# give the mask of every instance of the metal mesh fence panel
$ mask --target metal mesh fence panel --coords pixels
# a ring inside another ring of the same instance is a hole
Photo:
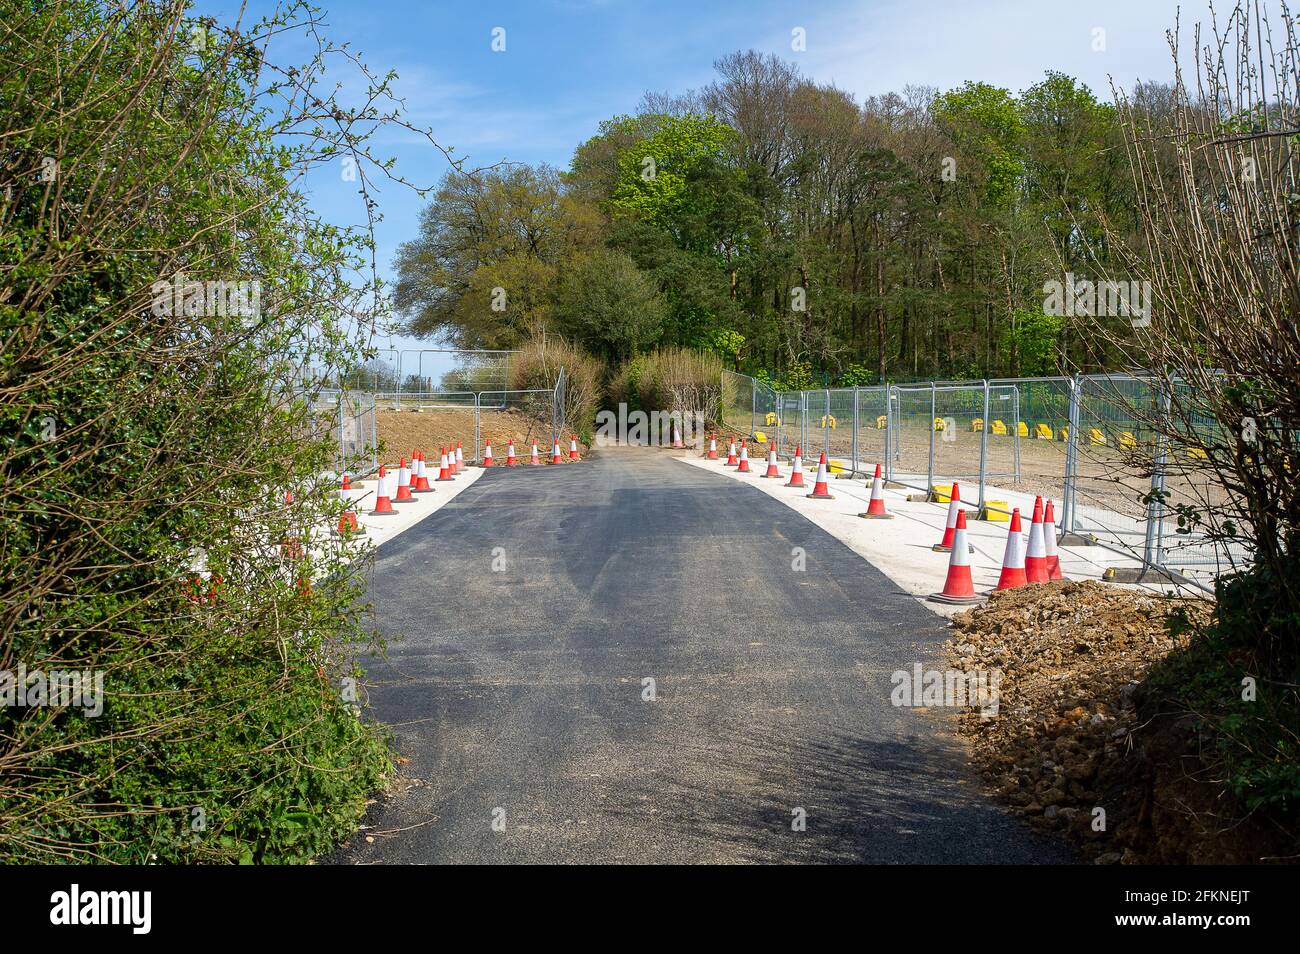
[[[1107,543],[1141,555],[1146,547],[1149,505],[1144,499],[1151,493],[1158,448],[1151,432],[1143,427],[1141,417],[1156,415],[1158,395],[1145,380],[1126,376],[1092,376],[1080,378],[1071,492],[1072,529],[1090,533]]]
[[[987,452],[987,481],[995,486],[986,490],[986,499],[999,499],[997,491],[1001,489],[1055,500],[1058,504],[1058,519],[1063,517],[1067,465],[1067,442],[1071,396],[1071,378],[1060,377],[1029,379],[998,379],[989,382],[989,414],[985,423]]]
[[[721,406],[721,425],[723,429],[745,435],[752,432],[755,403],[754,380],[748,376],[724,370]]]
[[[943,385],[935,387],[933,419],[931,423],[934,433],[934,458],[933,473],[935,483],[950,483],[955,480],[965,481],[978,480],[981,472],[981,457],[983,441],[982,425],[986,415],[984,410],[985,388],[982,383],[967,385]],[[973,499],[974,495],[967,491],[963,499]]]
[[[891,479],[898,483],[929,492],[933,444],[934,435],[933,424],[937,403],[937,392],[931,385],[917,386],[896,385],[891,388],[893,444]]]
[[[786,458],[792,458],[796,450],[800,448],[803,437],[803,419],[802,396],[800,392],[782,392],[777,395],[778,447],[778,454]]]
[[[856,449],[856,470],[872,475],[877,464],[885,465],[888,449],[889,422],[888,403],[888,389],[882,386],[857,389],[856,397],[856,411],[854,423],[854,441]]]

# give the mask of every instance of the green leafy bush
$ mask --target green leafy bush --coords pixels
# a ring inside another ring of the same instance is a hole
[[[350,282],[365,263],[370,234],[338,230],[314,217],[293,182],[312,165],[365,151],[340,107],[332,134],[288,104],[312,99],[304,71],[264,73],[261,39],[305,21],[293,3],[267,23],[222,31],[186,17],[181,3],[31,5],[5,20],[7,68],[0,75],[0,181],[14,186],[0,213],[0,471],[0,673],[78,671],[102,682],[101,713],[66,705],[0,705],[0,861],[278,862],[307,860],[349,831],[391,764],[384,734],[360,717],[356,654],[372,645],[362,623],[363,569],[325,529],[338,520],[333,453],[297,384],[302,368],[350,368],[359,360],[334,316],[363,315],[374,286]]]

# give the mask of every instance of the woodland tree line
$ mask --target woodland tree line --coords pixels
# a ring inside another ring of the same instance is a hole
[[[568,171],[514,164],[471,175],[452,171],[422,215],[420,235],[400,248],[394,301],[411,331],[470,348],[511,348],[540,327],[566,335],[614,363],[656,346],[687,346],[720,354],[729,365],[792,386],[1055,373],[1059,368],[1112,369],[1120,359],[1070,318],[1044,313],[1044,283],[1071,274],[1084,280],[1135,279],[1112,252],[1115,240],[1137,236],[1133,175],[1126,159],[1118,110],[1081,83],[1054,71],[1020,94],[976,81],[945,92],[919,86],[857,102],[847,91],[811,81],[777,57],[747,50],[719,59],[714,83],[683,95],[646,94],[637,113],[609,119],[575,151]],[[1160,129],[1172,116],[1172,89],[1150,83],[1128,91],[1128,101]]]

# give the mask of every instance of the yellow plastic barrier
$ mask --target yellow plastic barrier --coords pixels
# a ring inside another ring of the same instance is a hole
[[[876,429],[886,429],[887,425],[887,415],[879,415],[876,420]]]
[[[984,428],[984,422],[982,418],[973,418],[971,425],[971,432],[982,432]]]
[[[828,419],[829,421],[829,428],[833,430],[836,429],[836,418],[832,415],[823,415],[818,426],[823,429],[827,427]]]
[[[932,486],[932,497],[934,502],[943,503],[949,503],[951,498],[952,484],[939,485],[937,484]]]
[[[1053,440],[1054,436],[1052,427],[1045,423],[1038,423],[1035,427],[1035,438],[1049,441]]]
[[[986,500],[984,509],[980,515],[980,519],[990,522],[1009,522],[1011,509],[1007,501],[991,500]]]
[[[1020,421],[1018,424],[1018,436],[1023,437],[1029,437],[1029,431],[1026,422]]]
[[[827,468],[829,473],[836,474],[849,472],[849,467],[847,462],[839,460],[828,460]]]
[[[995,419],[992,423],[991,428],[991,433],[995,435],[1006,436],[1008,433],[1007,427],[1003,421],[999,419]]]
[[[941,418],[936,417],[933,422],[933,430],[937,432],[939,431],[943,431],[945,427],[944,420]]]
[[[757,443],[766,443],[767,439],[765,433],[761,431],[755,431],[754,436],[754,441]]]
[[[1187,450],[1187,454],[1190,459],[1197,460],[1208,460],[1208,454],[1203,448],[1197,447],[1189,447]]]
[[[1089,435],[1091,445],[1107,445],[1107,440],[1103,432],[1097,428],[1090,428]]]
[[[779,424],[778,418],[776,412],[767,412],[765,416],[765,424],[768,426],[778,426]]]
[[[1058,439],[1063,442],[1069,441],[1069,426],[1062,426],[1058,433]]]
[[[1119,445],[1123,448],[1136,448],[1137,444],[1135,437],[1131,432],[1121,432],[1119,439]]]

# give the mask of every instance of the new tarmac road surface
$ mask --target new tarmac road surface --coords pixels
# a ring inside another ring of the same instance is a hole
[[[330,860],[347,863],[676,863],[704,862],[1049,863],[1071,860],[1065,848],[1036,836],[982,793],[954,731],[954,713],[891,705],[894,671],[938,667],[945,623],[834,538],[757,490],[677,462],[663,449],[606,448],[580,464],[491,470],[448,505],[378,549],[373,572],[374,624],[387,641],[386,657],[369,660],[371,717],[390,724],[403,762],[392,790],[376,801],[361,830]]]

